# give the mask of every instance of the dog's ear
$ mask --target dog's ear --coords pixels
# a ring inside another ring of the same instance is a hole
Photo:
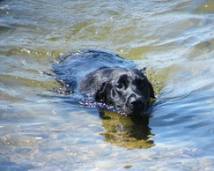
[[[141,69],[140,68],[140,72],[144,74],[145,76],[146,72],[146,67],[145,67]]]
[[[154,90],[152,85],[148,80],[148,85],[150,93],[150,97],[153,98],[155,98],[155,95]]]
[[[147,78],[147,80],[150,93],[150,97],[153,98],[155,98],[155,95],[154,90],[152,85],[149,81]],[[145,67],[141,69],[140,68],[140,72],[144,75],[146,75],[146,67]]]

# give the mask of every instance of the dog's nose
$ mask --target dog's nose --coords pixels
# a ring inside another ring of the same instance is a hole
[[[144,109],[144,105],[143,100],[142,98],[137,98],[137,97],[132,95],[132,97],[131,95],[128,101],[128,103],[131,109],[135,111],[139,111],[137,110],[142,111]]]

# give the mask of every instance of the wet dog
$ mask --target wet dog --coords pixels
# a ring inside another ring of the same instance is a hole
[[[73,93],[77,93],[83,95],[85,99],[89,99],[100,104],[105,108],[105,106],[110,106],[119,113],[127,115],[141,115],[146,112],[150,105],[151,98],[155,98],[153,88],[151,84],[147,78],[141,70],[137,69],[134,63],[128,60],[126,60],[117,55],[101,51],[89,50],[75,53],[61,59],[60,59],[59,63],[53,66],[53,70],[56,74],[58,80],[64,83],[68,89],[72,90]]]

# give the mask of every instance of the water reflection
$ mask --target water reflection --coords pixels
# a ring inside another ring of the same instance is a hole
[[[102,119],[102,124],[105,130],[105,132],[101,134],[105,137],[105,141],[119,146],[131,149],[136,148],[149,148],[155,145],[154,144],[154,143],[152,139],[151,140],[152,134],[151,129],[149,126],[149,116],[139,117],[125,117],[120,115],[116,113],[110,112],[104,111],[106,112],[101,112],[100,115]]]
[[[111,143],[111,144],[123,147],[130,149],[141,148],[149,148],[155,145],[153,141],[152,138],[154,134],[152,132],[150,127],[149,126],[150,114],[149,114],[142,116],[137,115],[131,116],[124,116],[114,112],[100,110],[96,110],[96,105],[94,106],[95,105],[89,106],[91,105],[82,104],[85,111],[90,115],[99,114],[100,118],[101,118],[102,126],[103,127],[105,131],[100,134],[104,137],[105,141]],[[81,99],[81,96],[77,94],[71,94],[67,96],[56,96],[57,98],[62,100],[64,105],[68,107],[69,104],[69,110],[71,110],[71,105],[74,112],[76,107],[78,112],[78,109],[79,111],[81,107],[78,101]],[[55,96],[50,96],[53,97]]]

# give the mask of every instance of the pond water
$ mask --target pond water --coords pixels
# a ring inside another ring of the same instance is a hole
[[[40,0],[36,1],[26,0],[0,0],[0,170],[14,171],[63,170],[67,171],[74,170],[148,170],[213,170],[214,166],[214,67],[214,0],[186,0],[116,1],[92,1],[88,0],[82,1],[54,0],[50,1]],[[109,118],[100,118],[97,109],[68,103],[67,96],[57,94],[54,90],[60,87],[53,77],[43,73],[49,72],[56,58],[78,49],[99,49],[111,51],[133,61],[140,67],[147,67],[148,75],[156,89],[157,99],[153,106],[150,121],[141,121],[134,122],[128,119],[108,112]]]

